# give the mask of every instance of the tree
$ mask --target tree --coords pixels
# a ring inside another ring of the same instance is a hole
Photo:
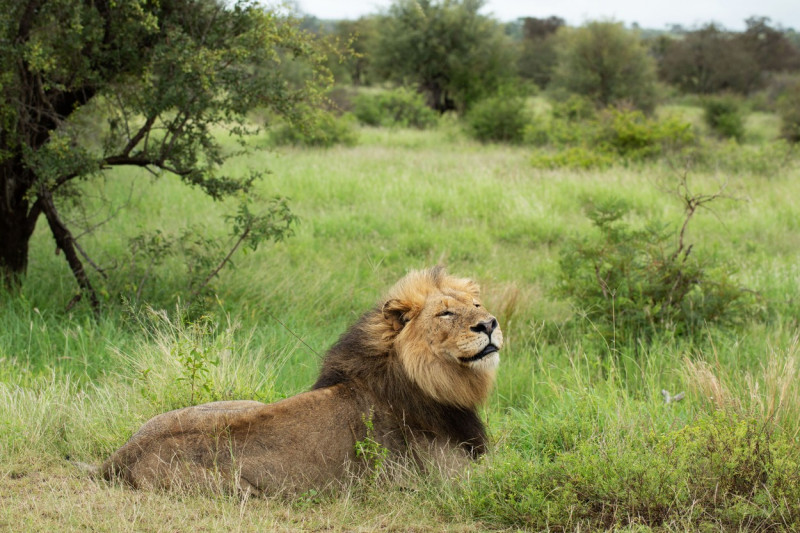
[[[490,18],[477,13],[483,4],[481,0],[396,0],[381,19],[374,57],[375,69],[387,79],[402,83],[409,82],[415,84],[426,96],[429,106],[441,112],[453,109],[465,109],[480,98],[493,93],[513,76],[515,60],[512,47],[500,24]]]
[[[546,87],[549,83],[557,61],[556,32],[565,25],[565,21],[558,17],[552,16],[546,19],[527,17],[523,19],[521,51],[518,65],[520,76],[530,79],[540,87]]]
[[[357,86],[370,84],[370,58],[377,35],[377,18],[371,17],[362,17],[355,21],[347,20],[338,21],[333,34],[342,41],[348,43],[352,52],[342,61],[350,83]]]
[[[660,76],[664,81],[677,86],[684,91],[703,94],[708,94],[725,90],[746,93],[757,87],[760,83],[761,69],[752,53],[748,50],[743,40],[713,24],[709,24],[699,29],[685,33],[682,38],[668,41],[664,47],[659,69]]]
[[[560,32],[561,40],[559,44],[558,63],[551,84],[560,90],[585,96],[600,106],[607,106],[616,103],[626,102],[644,110],[651,110],[655,104],[655,65],[642,41],[636,33],[625,29],[621,23],[594,21],[574,30]]]
[[[44,216],[82,291],[97,310],[98,298],[83,264],[91,262],[58,210],[60,199],[70,196],[76,202],[86,188],[74,185],[79,181],[88,181],[119,165],[134,165],[159,174],[172,174],[216,199],[236,193],[248,193],[258,174],[238,178],[220,174],[220,164],[227,158],[212,132],[222,130],[240,137],[249,134],[245,114],[256,106],[265,106],[290,119],[298,119],[299,102],[315,100],[323,75],[320,58],[310,37],[283,18],[266,11],[250,0],[0,0],[0,93],[0,276],[7,286],[16,286],[27,269],[30,238],[40,217]],[[311,74],[302,85],[290,84],[282,77],[281,62],[298,57],[312,66]],[[81,124],[90,123],[99,129],[100,141],[92,143]],[[264,233],[251,227],[249,235]]]
[[[800,69],[800,49],[788,39],[784,32],[769,25],[770,19],[766,17],[753,17],[746,19],[746,30],[736,37],[752,55],[763,72],[776,72],[791,71]]]

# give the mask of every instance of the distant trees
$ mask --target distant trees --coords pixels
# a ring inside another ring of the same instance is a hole
[[[708,94],[723,91],[730,91],[746,94],[762,86],[767,73],[800,70],[800,51],[783,33],[769,26],[769,19],[753,17],[746,21],[747,29],[743,32],[729,32],[714,24],[708,24],[696,30],[687,32],[679,38],[669,38],[663,41],[659,71],[662,79],[686,92]]]
[[[553,75],[552,84],[557,89],[586,96],[600,106],[623,102],[629,103],[640,109],[649,110],[653,108],[656,98],[655,87],[656,77],[655,62],[636,33],[625,29],[622,23],[594,21],[579,28],[560,33],[557,56],[558,63]]]
[[[380,20],[372,63],[379,77],[397,82],[414,84],[425,95],[429,106],[441,112],[453,109],[465,109],[481,98],[494,92],[515,75],[515,59],[511,45],[500,24],[478,12],[484,3],[480,0],[396,0]]]

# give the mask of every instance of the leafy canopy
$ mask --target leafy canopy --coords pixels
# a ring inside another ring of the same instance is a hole
[[[478,13],[483,4],[480,0],[396,0],[381,20],[373,59],[376,70],[386,78],[400,83],[407,82],[414,83],[426,95],[429,106],[440,111],[466,108],[476,101],[492,93],[515,74],[513,49],[500,24],[490,18]]]

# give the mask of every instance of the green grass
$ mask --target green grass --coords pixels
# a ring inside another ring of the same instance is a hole
[[[649,343],[609,344],[556,290],[559,254],[566,239],[594,231],[582,210],[588,199],[623,197],[641,219],[654,214],[678,228],[684,217],[679,203],[668,194],[685,166],[674,160],[596,171],[544,170],[530,166],[532,147],[482,144],[468,140],[458,124],[446,116],[433,131],[363,128],[354,147],[259,149],[231,160],[225,171],[270,170],[259,192],[288,196],[301,221],[293,238],[236,257],[213,283],[215,298],[206,302],[207,325],[184,324],[174,309],[187,284],[177,257],[154,269],[136,302],[130,287],[139,282],[122,258],[131,236],[156,230],[175,235],[190,225],[224,243],[230,236],[222,218],[236,206],[214,202],[170,177],[116,170],[90,190],[126,207],[80,243],[110,275],[103,286],[105,313],[95,321],[83,304],[64,310],[76,290],[62,256],[56,254],[44,223],[35,233],[28,276],[19,295],[0,295],[0,525],[27,529],[176,530],[362,529],[475,531],[488,529],[585,530],[616,527],[639,531],[724,530],[797,527],[799,398],[793,385],[800,365],[797,336],[800,307],[800,167],[789,151],[777,165],[773,117],[750,116],[743,147],[716,146],[720,163],[689,170],[689,185],[697,192],[715,192],[723,182],[727,196],[693,219],[687,238],[697,253],[737,266],[736,281],[758,293],[765,312],[737,329],[710,328],[699,340],[678,339],[666,332]],[[325,349],[405,271],[435,264],[481,282],[487,307],[499,316],[506,338],[496,390],[484,408],[494,451],[461,479],[440,480],[434,476],[347,486],[336,494],[306,495],[294,502],[182,494],[147,494],[92,481],[64,460],[65,456],[95,464],[121,445],[141,423],[159,412],[201,401],[234,398],[273,401],[310,387]],[[192,346],[208,357],[207,373],[192,383],[180,358]],[[86,211],[95,221],[106,219],[102,201],[95,200]],[[664,404],[660,390],[688,395],[681,403]],[[671,110],[699,118],[696,107]],[[736,464],[714,462],[727,452]]]

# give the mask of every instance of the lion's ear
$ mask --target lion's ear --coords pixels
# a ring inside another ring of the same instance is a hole
[[[382,309],[383,315],[386,320],[392,327],[395,332],[400,331],[410,319],[410,312],[412,308],[409,304],[398,299],[391,299],[384,304]]]
[[[466,286],[467,290],[473,297],[480,298],[480,286],[475,282],[471,280],[466,280]]]

